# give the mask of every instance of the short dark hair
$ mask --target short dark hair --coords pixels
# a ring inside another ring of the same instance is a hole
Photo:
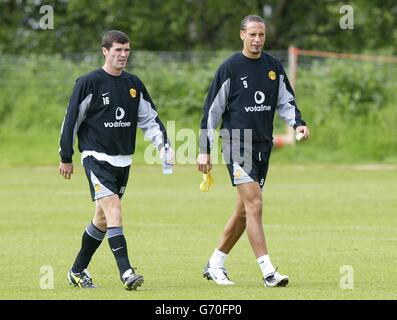
[[[122,44],[129,43],[129,39],[127,35],[124,33],[118,30],[110,30],[103,35],[102,40],[102,44],[101,46],[106,48],[108,50],[112,47],[113,43],[120,43]]]
[[[248,15],[241,21],[240,26],[240,31],[242,31],[246,30],[247,24],[250,22],[257,22],[265,24],[265,23],[264,19],[259,16],[255,15]]]

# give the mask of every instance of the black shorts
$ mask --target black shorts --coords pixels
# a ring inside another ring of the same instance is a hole
[[[89,183],[91,195],[93,201],[97,200],[101,198],[115,194],[121,198],[125,191],[129,175],[130,166],[124,167],[115,167],[111,165],[107,162],[98,160],[92,156],[89,156],[83,159],[83,164]]]
[[[269,167],[270,151],[267,152],[253,151],[248,155],[241,155],[241,157],[231,156],[229,162],[225,159],[231,182],[233,186],[240,184],[252,182],[257,182],[262,189],[265,183],[268,170]]]

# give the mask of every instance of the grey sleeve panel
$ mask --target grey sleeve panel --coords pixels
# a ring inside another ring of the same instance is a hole
[[[230,90],[230,78],[228,78],[222,85],[219,90],[212,103],[209,109],[208,116],[207,125],[209,144],[210,142],[210,148],[212,148],[214,137],[214,132],[226,108],[229,94]]]
[[[77,107],[73,108],[71,103],[66,112],[61,128],[60,148],[59,151],[62,159],[68,159],[68,162],[72,160],[74,142],[77,134],[78,130],[85,118],[92,101],[93,94],[91,93],[86,96],[85,98]]]
[[[284,75],[280,74],[279,87],[278,97],[277,108],[279,115],[286,123],[292,127],[294,127],[296,120],[296,113],[295,100],[293,94],[288,90],[284,79]]]
[[[145,100],[142,93],[140,93],[140,101],[138,109],[138,126],[144,133],[145,138],[153,143],[157,147],[163,143],[163,132],[161,131],[159,123],[155,120],[159,117],[155,109],[153,109],[149,101]]]
[[[75,126],[74,125],[73,136],[73,145],[77,134],[79,128],[86,117],[88,111],[92,100],[93,94],[89,94],[81,103],[78,108],[79,111],[78,114]]]

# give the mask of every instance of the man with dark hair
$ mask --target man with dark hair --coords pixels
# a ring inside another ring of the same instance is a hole
[[[277,59],[262,51],[265,40],[265,23],[260,16],[247,16],[242,20],[240,28],[240,37],[243,42],[243,50],[227,59],[218,69],[208,93],[204,108],[204,114],[201,122],[200,151],[197,161],[199,171],[206,173],[212,169],[210,151],[214,138],[214,132],[221,119],[222,150],[233,186],[237,186],[237,199],[235,211],[229,219],[219,242],[203,271],[203,276],[221,285],[235,284],[229,279],[224,263],[226,258],[245,230],[263,275],[265,287],[286,286],[289,281],[288,276],[279,274],[270,261],[262,224],[262,190],[266,178],[272,146],[273,123],[275,111],[291,126],[295,129],[298,139],[308,139],[309,131],[295,102],[294,94],[282,65]]]
[[[106,48],[108,51],[112,47],[113,43],[117,43],[124,44],[129,43],[129,39],[127,35],[124,33],[120,31],[116,30],[111,30],[104,34],[104,35],[102,39],[102,48]]]
[[[72,160],[74,139],[77,133],[78,139],[78,147],[82,157],[82,161],[89,183],[92,200],[96,202],[95,215],[83,234],[81,248],[68,274],[68,279],[71,285],[84,288],[95,287],[87,267],[94,253],[101,243],[107,231],[109,244],[116,261],[123,286],[128,290],[134,290],[144,282],[143,276],[136,274],[128,258],[127,245],[122,226],[121,199],[126,189],[132,157],[135,148],[136,130],[139,126],[144,132],[145,136],[159,149],[162,156],[167,138],[166,131],[157,114],[156,109],[143,83],[138,77],[122,70],[126,67],[130,51],[129,39],[122,31],[113,30],[104,34],[102,42],[102,51],[106,61],[102,67],[77,79],[75,84],[62,127],[60,141],[60,158],[59,172],[66,179],[70,179],[73,172],[73,164]]]

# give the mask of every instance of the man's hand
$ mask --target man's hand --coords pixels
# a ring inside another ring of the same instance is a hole
[[[309,129],[308,127],[304,126],[299,126],[295,129],[296,139],[299,141],[303,140],[307,140],[308,139],[310,134]]]
[[[161,147],[160,152],[160,158],[162,162],[165,160],[166,160],[167,163],[174,165],[175,163],[175,157],[173,149],[170,147],[169,147],[167,155],[167,159],[165,159],[164,160],[165,147]]]
[[[64,178],[68,180],[70,179],[72,174],[73,174],[73,163],[63,163],[61,162],[59,166],[59,172]]]
[[[210,154],[199,154],[198,158],[197,159],[197,167],[199,171],[205,173],[205,174],[209,172],[212,168],[211,158]]]

